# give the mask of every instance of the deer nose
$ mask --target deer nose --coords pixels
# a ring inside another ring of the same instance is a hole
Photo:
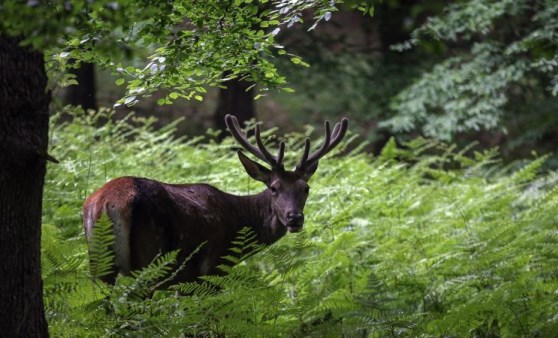
[[[289,211],[287,214],[287,220],[290,222],[295,222],[303,220],[304,216],[300,211],[296,210],[294,211]]]

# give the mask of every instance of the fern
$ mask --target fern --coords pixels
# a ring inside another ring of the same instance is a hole
[[[167,278],[176,269],[176,258],[179,251],[175,250],[164,254],[157,255],[150,265],[138,271],[132,271],[129,279],[130,283],[128,284],[128,278],[122,277],[116,287],[115,293],[116,292],[121,300],[129,299],[136,300],[142,300],[151,295],[157,286],[160,286],[162,280]]]
[[[233,265],[235,265],[247,259],[251,256],[262,250],[264,247],[263,245],[259,245],[256,241],[256,235],[249,227],[245,227],[239,230],[238,236],[230,243],[234,245],[229,249],[230,254],[224,257],[227,261]],[[225,272],[230,272],[229,266],[225,265],[221,265],[219,268]]]
[[[90,239],[89,240],[89,251],[90,267],[91,277],[98,278],[112,274],[114,270],[114,262],[115,258],[113,249],[111,250],[115,237],[114,233],[112,229],[112,224],[110,219],[104,212],[99,218],[92,230]]]
[[[208,182],[230,192],[253,193],[263,189],[244,174],[230,150],[232,140],[195,146],[197,140],[175,140],[170,130],[153,131],[150,121],[136,121],[132,115],[127,121],[92,127],[93,115],[75,114],[73,122],[51,127],[57,145],[51,152],[63,162],[48,169],[44,201],[43,270],[47,316],[52,336],[124,336],[161,337],[201,336],[368,336],[372,337],[425,336],[557,336],[558,242],[555,211],[558,207],[557,174],[541,172],[546,156],[503,166],[496,150],[474,151],[474,145],[465,149],[419,138],[399,146],[392,141],[377,159],[358,153],[324,160],[311,182],[312,190],[305,211],[307,218],[303,232],[288,235],[273,246],[263,248],[254,244],[254,233],[242,228],[235,240],[222,275],[205,277],[198,283],[184,283],[167,290],[155,290],[172,279],[177,270],[176,252],[159,256],[152,265],[130,277],[118,276],[115,287],[90,279],[88,257],[77,210],[92,188],[115,176],[139,174],[170,182]],[[107,272],[112,263],[110,223],[105,215],[95,228],[100,229],[93,253],[95,271]],[[165,170],[153,168],[152,163],[164,163]]]

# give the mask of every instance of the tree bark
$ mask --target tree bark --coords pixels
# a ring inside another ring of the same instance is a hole
[[[45,72],[43,55],[28,47],[19,47],[20,39],[6,36],[0,34],[0,277],[0,337],[48,337],[48,328],[44,313],[40,257],[42,195],[46,165],[47,151],[50,93],[46,91],[47,77]]]
[[[228,88],[220,89],[218,105],[215,114],[215,125],[218,130],[226,131],[226,126],[224,120],[225,114],[231,114],[236,116],[241,126],[243,126],[244,122],[255,117],[254,98],[254,87],[250,88],[251,83],[237,79],[233,79],[225,83]],[[220,135],[225,136],[224,132]]]

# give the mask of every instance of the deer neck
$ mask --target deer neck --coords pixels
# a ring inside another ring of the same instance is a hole
[[[240,216],[241,226],[248,226],[254,231],[257,236],[257,241],[262,244],[273,244],[285,235],[288,229],[282,224],[278,220],[273,213],[271,206],[271,193],[267,189],[257,195],[239,196],[239,203],[237,203],[238,213]]]

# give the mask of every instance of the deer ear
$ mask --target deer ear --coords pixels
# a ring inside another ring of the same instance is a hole
[[[319,161],[315,161],[315,162],[311,164],[308,168],[304,169],[301,174],[301,178],[305,181],[308,182],[313,174],[315,173],[318,167]]]
[[[267,184],[271,176],[271,171],[258,163],[250,159],[246,156],[240,151],[238,151],[238,156],[245,169],[249,176],[256,180]]]

